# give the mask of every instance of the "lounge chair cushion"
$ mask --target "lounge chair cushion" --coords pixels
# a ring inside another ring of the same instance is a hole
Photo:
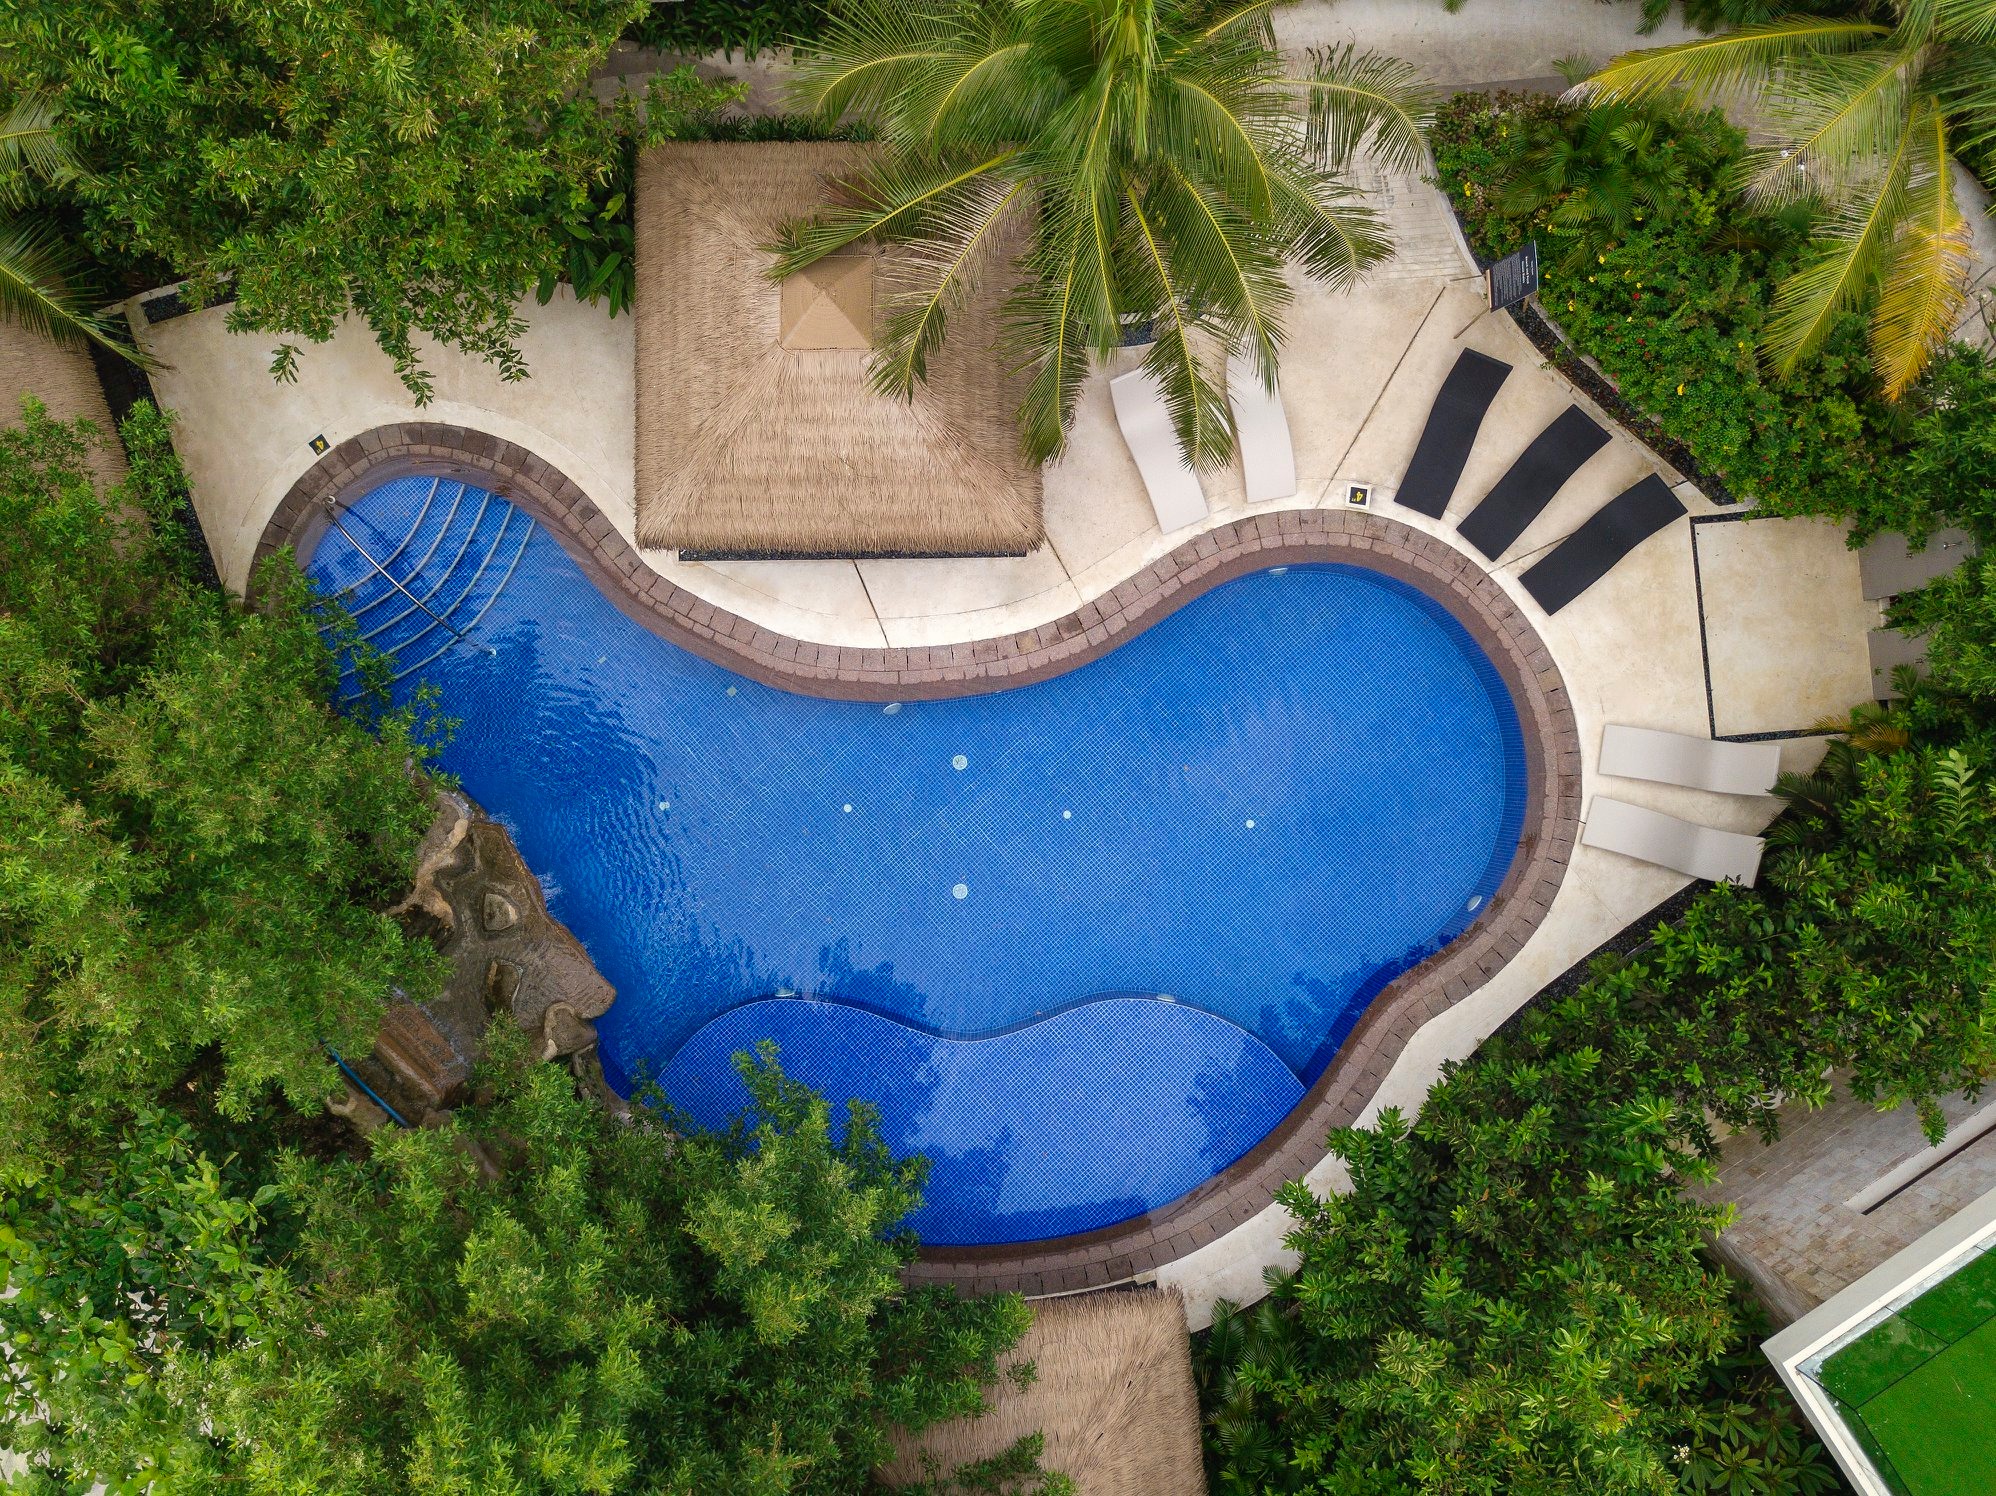
[[[1715,882],[1730,880],[1749,888],[1754,885],[1764,846],[1763,838],[1719,830],[1597,794],[1591,801],[1581,837],[1582,844],[1656,864],[1698,878]]]
[[[1111,380],[1112,401],[1122,433],[1141,474],[1162,531],[1169,533],[1202,519],[1209,512],[1197,475],[1184,459],[1161,391],[1147,370],[1138,369]]]
[[[1605,728],[1599,766],[1601,774],[1661,782],[1731,794],[1764,795],[1771,792],[1780,768],[1780,751],[1778,743],[1728,743],[1685,734],[1616,724]]]

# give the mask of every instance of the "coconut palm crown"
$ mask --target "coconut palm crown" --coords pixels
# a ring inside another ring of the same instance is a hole
[[[1382,225],[1337,174],[1363,145],[1388,169],[1418,169],[1429,102],[1406,64],[1345,50],[1314,55],[1304,77],[1282,75],[1266,0],[1245,4],[1184,0],[834,0],[829,28],[799,68],[798,100],[827,119],[856,114],[877,126],[883,149],[833,187],[831,206],[783,232],[772,273],[780,278],[863,240],[903,244],[876,329],[872,379],[880,391],[908,395],[978,275],[1015,244],[1020,275],[1003,308],[1003,352],[1029,377],[1019,414],[1025,452],[1036,462],[1059,456],[1084,376],[1121,343],[1125,328],[1149,323],[1155,337],[1144,363],[1160,383],[1186,457],[1203,468],[1226,460],[1233,447],[1223,368],[1228,354],[1244,354],[1272,389],[1290,296],[1284,261],[1337,288],[1390,252]]]
[[[1872,363],[1889,398],[1908,390],[1963,315],[1971,256],[1968,227],[1956,203],[1951,176],[1953,152],[1996,142],[1996,0],[1896,0],[1874,8],[1880,19],[1791,15],[1707,39],[1631,53],[1613,62],[1576,91],[1584,95],[1637,98],[1668,89],[1745,114],[1761,141],[1746,159],[1743,187],[1750,200],[1768,208],[1806,202],[1818,212],[1818,237],[1812,257],[1778,290],[1763,350],[1784,371],[1820,347],[1841,312],[1867,307]]]
[[[79,174],[78,164],[58,134],[58,112],[51,96],[31,92],[16,99],[0,118],[0,318],[59,343],[93,341],[135,362],[146,363],[109,318],[91,310],[79,287],[77,258],[53,225],[32,215],[33,183],[59,187]]]

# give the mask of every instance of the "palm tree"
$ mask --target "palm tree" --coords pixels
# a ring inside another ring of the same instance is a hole
[[[45,93],[29,93],[18,98],[0,121],[0,318],[62,344],[91,341],[143,366],[147,361],[104,315],[93,311],[81,292],[78,258],[55,227],[30,215],[31,183],[59,186],[80,174],[78,164],[56,132],[57,112],[53,99]]]
[[[909,281],[885,302],[871,377],[881,391],[908,395],[994,247],[1018,234],[1023,279],[1003,305],[1003,352],[1031,377],[1019,414],[1026,454],[1041,462],[1061,453],[1078,391],[1093,361],[1109,357],[1130,325],[1150,324],[1156,337],[1144,361],[1163,389],[1184,453],[1199,467],[1228,458],[1233,438],[1222,373],[1228,353],[1245,353],[1272,389],[1288,304],[1285,260],[1336,288],[1391,252],[1381,224],[1336,174],[1363,145],[1388,169],[1419,170],[1430,104],[1405,63],[1344,50],[1313,54],[1305,77],[1282,76],[1266,0],[834,0],[830,24],[797,77],[799,100],[828,119],[855,111],[876,123],[885,147],[871,163],[835,185],[832,206],[783,233],[772,273],[780,278],[862,240],[908,244]]]
[[[1813,256],[1779,288],[1765,337],[1765,353],[1784,372],[1820,347],[1841,312],[1869,306],[1871,360],[1889,398],[1898,398],[1912,385],[1958,321],[1965,302],[1971,253],[1968,229],[1955,201],[1950,174],[1954,152],[1996,142],[1996,0],[1890,0],[1856,16],[1792,15],[1711,38],[1627,54],[1596,74],[1580,91],[1595,96],[1636,99],[1666,89],[1682,90],[1696,101],[1745,109],[1770,142],[1751,151],[1742,172],[1749,200],[1773,208],[1808,202],[1820,215]]]

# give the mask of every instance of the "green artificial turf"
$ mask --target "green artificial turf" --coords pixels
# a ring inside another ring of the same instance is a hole
[[[1996,1491],[1996,1252],[1978,1257],[1824,1361],[1818,1380],[1837,1402],[1851,1430],[1901,1496],[1989,1496]]]

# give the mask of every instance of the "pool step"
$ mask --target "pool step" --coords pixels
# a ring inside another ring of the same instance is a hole
[[[480,647],[466,640],[496,601],[518,567],[534,529],[533,520],[504,500],[454,481],[432,479],[410,493],[406,522],[385,528],[378,517],[371,523],[350,510],[338,518],[315,558],[315,569],[323,573],[325,560],[351,580],[332,594],[357,622],[361,638],[392,660],[397,681],[424,669],[454,647]],[[351,680],[351,663],[343,665],[343,682]],[[344,699],[356,699],[358,690],[348,690]]]

